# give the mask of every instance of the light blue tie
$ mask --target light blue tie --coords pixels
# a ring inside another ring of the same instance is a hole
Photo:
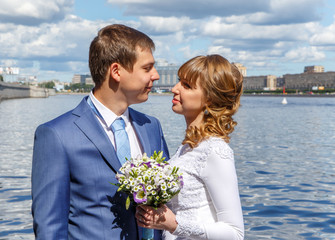
[[[126,162],[126,157],[129,161],[131,157],[131,155],[130,146],[128,136],[126,131],[125,130],[125,123],[123,119],[122,118],[118,118],[112,123],[111,127],[114,134],[116,152],[119,160],[122,165]]]

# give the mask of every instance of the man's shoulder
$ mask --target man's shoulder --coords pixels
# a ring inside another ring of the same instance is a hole
[[[84,98],[75,108],[64,113],[58,116],[53,119],[42,124],[39,126],[52,126],[56,127],[57,126],[68,125],[69,123],[69,121],[73,121],[78,118],[78,114],[77,113],[81,111],[82,112],[80,109],[83,104]]]
[[[128,110],[129,108],[129,113],[131,118],[135,121],[146,121],[155,122],[159,122],[159,120],[155,117],[144,113],[136,110],[132,108],[129,107]]]
[[[46,122],[43,124],[41,125],[56,125],[63,122],[67,121],[71,118],[73,114],[72,113],[73,110],[71,110],[69,111],[64,113],[58,116],[51,120]]]

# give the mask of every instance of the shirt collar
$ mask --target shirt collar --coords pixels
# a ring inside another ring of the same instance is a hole
[[[92,101],[92,102],[98,111],[101,115],[107,126],[109,128],[114,121],[114,120],[120,117],[125,121],[125,127],[129,126],[130,122],[129,116],[129,112],[128,108],[126,109],[124,113],[119,116],[118,116],[112,111],[104,105],[94,96],[93,91],[91,91],[89,95],[89,96]]]

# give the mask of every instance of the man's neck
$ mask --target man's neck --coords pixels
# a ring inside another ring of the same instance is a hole
[[[128,104],[125,100],[124,102],[121,97],[120,97],[114,92],[109,89],[107,90],[103,88],[98,88],[100,89],[95,89],[93,90],[93,94],[97,100],[98,100],[106,107],[112,111],[118,116],[122,115],[126,110],[128,108]]]

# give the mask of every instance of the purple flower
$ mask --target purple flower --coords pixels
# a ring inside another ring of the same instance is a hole
[[[151,168],[151,163],[149,162],[144,162],[140,165],[145,165],[149,168]]]
[[[133,193],[133,197],[135,202],[139,204],[143,203],[147,201],[147,193],[145,189],[144,185],[142,185],[142,189],[138,191]]]
[[[183,177],[181,176],[178,177],[179,181],[179,183],[182,189],[183,185],[184,187]]]

